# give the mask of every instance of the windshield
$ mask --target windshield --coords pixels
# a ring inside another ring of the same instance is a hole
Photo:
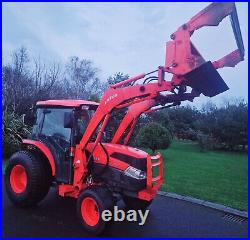
[[[37,109],[37,112],[36,123],[33,128],[32,135],[35,135],[39,134],[47,136],[59,138],[65,141],[70,142],[71,129],[67,128],[64,128],[64,113],[67,112],[72,112],[72,108],[39,108],[41,109]]]

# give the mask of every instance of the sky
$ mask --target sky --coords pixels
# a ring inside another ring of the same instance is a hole
[[[22,46],[26,47],[33,58],[39,57],[46,62],[58,62],[65,63],[69,57],[74,56],[92,60],[95,66],[100,69],[99,78],[103,81],[116,72],[122,72],[131,76],[152,71],[165,62],[165,45],[171,33],[210,3],[187,3],[70,3],[34,3],[3,2],[2,7],[2,58],[4,63],[8,63],[11,58],[11,53]],[[219,104],[230,98],[248,98],[248,60],[247,56],[248,36],[248,3],[236,3],[246,53],[245,61],[240,63],[234,68],[225,68],[218,71],[231,89],[213,98],[212,101]],[[209,27],[200,29],[192,36],[192,40],[205,59],[213,61],[218,59],[235,49],[236,45],[228,17],[217,27]],[[192,105],[198,107],[209,100],[204,96],[194,100]]]

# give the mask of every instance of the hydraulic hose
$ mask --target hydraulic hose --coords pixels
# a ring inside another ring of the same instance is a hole
[[[109,164],[110,160],[110,158],[108,152],[102,143],[100,141],[100,146],[101,146],[106,156],[107,161],[106,162],[105,166],[99,171],[101,172],[96,173],[93,175],[91,176],[94,177],[101,176],[106,170]],[[92,174],[91,173],[92,167],[93,169],[93,163],[94,161],[93,156],[93,152],[95,151],[92,151],[92,152],[88,159],[88,162],[87,166],[89,170],[89,174],[88,175]]]

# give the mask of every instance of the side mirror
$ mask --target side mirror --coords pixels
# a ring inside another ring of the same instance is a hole
[[[23,118],[22,119],[24,124],[29,126],[33,126],[34,125],[36,121],[36,117],[32,114],[23,114]]]
[[[32,126],[36,123],[37,116],[36,115],[36,109],[32,104],[32,106],[27,113],[22,115],[22,120],[25,125]]]
[[[72,112],[65,112],[64,115],[64,128],[73,128],[74,120],[74,116]]]

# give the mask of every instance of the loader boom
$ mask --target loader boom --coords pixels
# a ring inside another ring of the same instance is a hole
[[[231,2],[226,2],[220,3],[213,3],[201,11],[180,27],[170,36],[172,41],[167,42],[166,53],[166,58],[165,67],[167,71],[176,75],[184,75],[190,72],[205,63],[204,59],[198,51],[193,44],[190,39],[194,32],[199,29],[203,27],[210,26],[218,26],[219,24],[225,17],[230,16],[231,23],[235,38],[238,49],[227,55],[224,60],[220,60],[220,62],[224,62],[220,66],[216,65],[216,68],[221,67],[234,67],[238,63],[244,59],[244,47],[241,34],[237,13],[235,3]]]
[[[141,113],[155,106],[169,104],[176,105],[183,101],[187,100],[191,101],[201,94],[212,97],[228,90],[227,85],[219,74],[216,69],[226,67],[233,67],[244,59],[244,49],[235,3],[227,2],[221,3],[213,3],[201,11],[180,27],[171,36],[171,41],[167,42],[166,49],[166,53],[165,66],[159,66],[157,70],[147,74],[143,73],[139,75],[110,86],[101,99],[100,104],[89,124],[81,140],[80,145],[81,149],[84,149],[98,126],[102,125],[95,141],[96,145],[100,141],[103,132],[109,120],[112,110],[131,106],[129,110],[117,131],[112,141],[117,142],[120,140],[122,132],[132,123],[131,129],[133,129],[133,123],[138,118]],[[191,41],[190,38],[195,31],[206,26],[217,26],[226,16],[230,16],[233,30],[238,48],[222,58],[214,62],[206,61],[199,52]],[[172,79],[166,81],[165,76],[166,72],[173,74]],[[191,87],[191,92],[187,92],[187,86]],[[157,71],[157,77],[151,75]],[[126,142],[131,134],[129,133]],[[137,117],[130,117],[133,115]]]

